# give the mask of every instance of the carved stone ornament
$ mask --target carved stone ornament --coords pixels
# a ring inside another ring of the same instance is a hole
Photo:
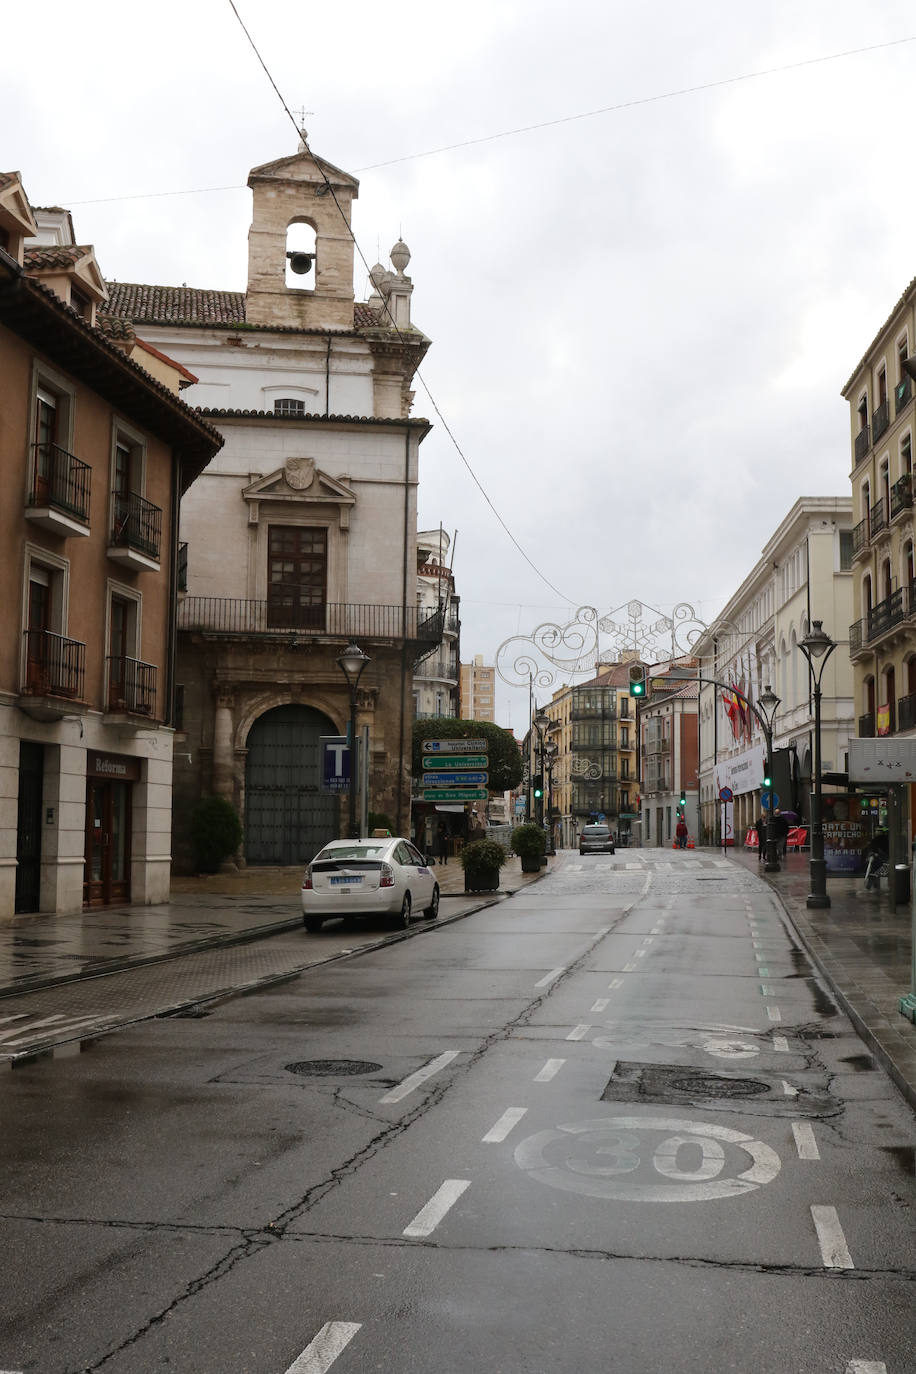
[[[304,457],[293,457],[285,459],[284,472],[287,485],[294,490],[304,490],[310,487],[313,481],[315,470],[315,464],[313,459]]]

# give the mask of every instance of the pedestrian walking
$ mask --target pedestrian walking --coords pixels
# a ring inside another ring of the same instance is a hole
[[[777,848],[781,846],[781,851],[784,858],[787,854],[787,845],[789,828],[789,824],[785,815],[778,808],[774,810],[774,826]]]
[[[765,857],[766,836],[767,822],[765,817],[762,813],[758,818],[756,824],[756,830],[758,842],[758,862],[762,862]]]
[[[442,864],[447,865],[448,859],[449,831],[443,820],[438,823],[436,834],[436,857]]]
[[[675,831],[678,848],[685,849],[687,845],[688,835],[688,827],[683,817],[680,817],[677,823]]]

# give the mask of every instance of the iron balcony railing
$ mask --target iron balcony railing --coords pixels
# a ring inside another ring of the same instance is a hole
[[[28,694],[78,699],[83,697],[85,673],[85,644],[49,631],[32,629],[25,631],[25,690]]]
[[[108,688],[107,711],[115,713],[123,712],[146,716],[154,716],[156,704],[157,667],[126,656],[111,656],[106,659]]]
[[[114,547],[131,549],[157,561],[160,555],[162,510],[135,493],[124,494],[119,492],[112,492],[112,522],[110,544]]]
[[[457,681],[459,677],[459,668],[457,660],[427,657],[415,666],[415,677],[425,678],[434,678],[449,681]]]
[[[29,507],[51,507],[79,522],[89,525],[91,467],[56,444],[35,442],[32,446],[31,478],[28,502]]]
[[[187,592],[188,562],[188,542],[180,542],[178,546],[177,557],[177,589],[182,592]]]
[[[271,637],[297,635],[321,635],[337,638],[365,640],[406,640],[434,647],[442,638],[443,617],[441,611],[428,614],[416,607],[362,604],[327,604],[304,607],[285,607],[263,600],[188,596],[180,604],[178,610],[178,629],[185,631],[196,631],[235,636]]]
[[[867,613],[867,636],[870,641],[880,636],[905,618],[905,609],[904,588],[898,588],[895,592],[877,604]]]
[[[916,693],[898,699],[898,721],[900,731],[910,730],[916,727]]]
[[[908,374],[904,374],[901,378],[895,389],[895,413],[898,417],[909,401],[912,393],[912,381]]]
[[[877,443],[888,427],[890,422],[889,403],[888,399],[884,399],[875,409],[872,418],[872,432],[873,442]]]
[[[869,512],[870,533],[872,537],[886,526],[887,519],[883,497],[872,505]]]
[[[849,629],[849,645],[850,655],[853,656],[861,651],[865,639],[864,630],[865,621],[859,620],[851,625]]]
[[[869,428],[867,424],[860,429],[855,438],[854,445],[854,453],[856,464],[866,456],[870,447]]]
[[[853,558],[857,557],[867,549],[869,540],[869,523],[867,517],[853,527],[852,534],[852,554]]]
[[[863,738],[870,738],[875,737],[875,718],[873,713],[868,713],[858,717],[858,737]]]
[[[891,490],[890,513],[892,520],[903,511],[912,509],[913,503],[912,478],[911,474],[904,474],[893,486]]]

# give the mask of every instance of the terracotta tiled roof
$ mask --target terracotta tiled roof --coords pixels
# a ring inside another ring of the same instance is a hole
[[[72,267],[83,257],[93,250],[88,246],[34,245],[26,248],[24,252],[24,265],[26,272],[60,268],[66,269]]]
[[[322,423],[407,427],[412,429],[421,428],[427,432],[431,429],[430,422],[425,418],[402,418],[336,414],[312,413],[294,415],[256,409],[243,409],[196,407],[195,413],[211,422],[227,419],[269,419],[280,423],[299,424],[308,421]]]
[[[104,312],[108,315],[122,317],[139,324],[177,324],[212,326],[241,326],[278,331],[276,326],[247,326],[245,293],[129,283],[106,282],[110,297]],[[362,303],[354,303],[354,328],[374,327],[380,323],[377,311]],[[301,332],[286,326],[283,332]]]
[[[110,339],[134,341],[136,335],[131,320],[106,315],[101,311],[97,311],[96,320],[98,329]]]

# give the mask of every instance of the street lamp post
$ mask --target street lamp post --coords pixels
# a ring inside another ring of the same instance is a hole
[[[773,757],[772,737],[775,714],[781,700],[773,692],[771,686],[767,684],[763,693],[757,700],[755,713],[764,732],[766,744],[767,776],[771,779],[769,803],[767,810],[766,839],[766,855],[764,867],[765,872],[779,872],[781,867],[778,856],[778,847],[776,841],[773,799],[774,795],[772,783]]]
[[[349,838],[354,839],[359,838],[359,827],[357,823],[357,791],[359,776],[358,747],[356,728],[357,687],[361,676],[371,658],[352,640],[343,652],[336,660],[347,682],[350,695],[349,736],[349,818],[348,822]]]
[[[547,840],[546,853],[553,856],[556,852],[554,841],[552,813],[552,800],[553,770],[558,750],[558,746],[555,740],[547,739],[544,744],[543,748],[545,772],[545,789],[547,824]]]
[[[805,904],[810,908],[828,908],[831,904],[826,888],[826,864],[824,856],[822,805],[821,701],[821,681],[825,666],[836,644],[823,629],[821,620],[813,620],[810,632],[799,642],[799,647],[806,657],[813,682],[814,714],[814,788],[811,800],[811,849],[809,866],[810,876],[810,891]]]

